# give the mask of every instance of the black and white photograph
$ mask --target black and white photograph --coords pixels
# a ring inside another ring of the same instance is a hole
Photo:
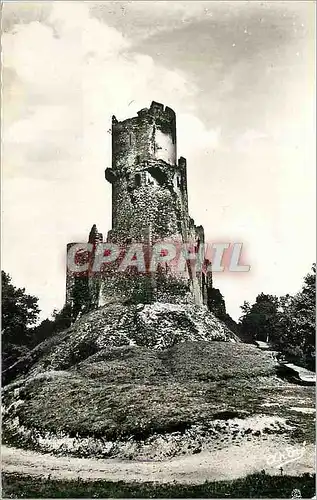
[[[2,498],[259,498],[316,499],[315,474],[316,413],[315,401],[316,297],[316,2],[312,0],[121,1],[3,1],[1,7],[1,240]]]

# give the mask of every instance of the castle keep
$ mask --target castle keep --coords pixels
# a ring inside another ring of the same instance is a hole
[[[112,166],[105,170],[105,177],[112,187],[112,226],[107,236],[107,242],[116,244],[122,249],[127,249],[135,243],[142,245],[146,251],[158,242],[171,242],[180,248],[181,243],[193,244],[197,253],[204,240],[204,231],[201,225],[197,227],[189,216],[188,209],[187,172],[186,158],[180,157],[177,161],[176,115],[173,109],[153,101],[150,107],[140,110],[135,117],[120,121],[112,116]],[[207,304],[208,291],[212,286],[211,274],[204,271],[192,272],[191,267],[187,261],[185,272],[179,273],[173,262],[159,265],[156,272],[137,273],[134,267],[129,268],[123,273],[109,264],[101,274],[91,273],[91,264],[85,275],[73,276],[67,271],[66,303],[76,311],[85,311],[105,305],[114,301],[130,301],[135,303],[166,302],[192,302],[198,305]],[[94,246],[89,258],[92,264],[96,246],[104,239],[94,225],[89,236],[89,242]]]

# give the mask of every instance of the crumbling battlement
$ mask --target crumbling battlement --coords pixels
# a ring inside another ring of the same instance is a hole
[[[145,108],[138,112],[138,116],[118,122],[115,116],[112,117],[112,165],[114,170],[120,171],[132,168],[137,168],[137,165],[144,160],[152,159],[165,161],[171,165],[175,165],[177,156],[176,143],[176,117],[173,110],[153,101],[149,109]]]
[[[151,242],[170,236],[177,236],[180,240],[186,237],[188,222],[188,206],[186,161],[183,157],[176,164],[176,119],[175,112],[167,106],[153,101],[149,109],[145,108],[139,111],[136,116],[120,122],[113,116],[112,121],[112,167],[105,170],[105,176],[112,186],[112,229],[108,236],[113,241],[124,243],[126,239],[140,242],[144,241]]]

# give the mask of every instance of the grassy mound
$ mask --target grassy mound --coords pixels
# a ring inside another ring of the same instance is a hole
[[[190,448],[200,450],[204,441],[215,446],[215,435],[222,443],[228,434],[247,436],[252,429],[231,429],[226,421],[230,420],[237,426],[237,419],[264,414],[292,420],[294,437],[300,440],[311,435],[311,419],[304,419],[308,426],[302,424],[299,414],[285,407],[281,409],[277,402],[282,394],[294,399],[294,407],[302,389],[288,388],[274,377],[275,363],[269,355],[250,345],[215,342],[185,342],[162,351],[133,346],[104,348],[76,363],[68,370],[52,370],[39,372],[38,366],[30,372],[29,376],[5,387],[3,401],[5,408],[3,426],[5,442],[49,451],[68,452],[81,456],[95,456],[142,457],[147,446],[152,459],[159,453],[163,459],[165,451],[160,449],[159,436],[169,436],[169,456],[181,454]],[[266,426],[265,432],[284,432],[282,428]],[[272,405],[264,407],[271,400]]]
[[[16,367],[20,373],[22,365],[24,373],[3,388],[3,435],[4,443],[44,451],[87,457],[106,457],[142,460],[160,460],[205,451],[210,452],[228,446],[246,444],[252,439],[265,441],[270,436],[281,436],[300,443],[314,440],[313,415],[298,412],[299,402],[312,408],[314,389],[292,386],[277,378],[275,361],[268,354],[251,345],[236,342],[233,335],[205,309],[173,304],[153,304],[149,306],[114,304],[83,316],[70,329],[43,343]]]
[[[148,349],[144,347],[130,346],[104,348],[91,356],[86,352],[85,359],[74,364],[69,370],[40,371],[37,364],[32,368],[28,377],[5,387],[4,400],[10,418],[18,416],[21,425],[45,431],[56,432],[65,430],[72,435],[103,435],[110,439],[121,436],[147,434],[159,429],[176,427],[206,418],[221,409],[221,401],[211,404],[207,397],[208,386],[202,386],[204,390],[200,390],[200,382],[213,382],[233,378],[248,378],[256,376],[273,374],[275,366],[273,360],[266,354],[251,345],[215,342],[186,342],[162,351]],[[18,400],[19,404],[13,404]]]
[[[176,304],[162,303],[131,305],[115,303],[91,312],[78,319],[74,325],[67,330],[42,343],[27,356],[18,362],[5,373],[5,384],[11,381],[21,373],[27,374],[31,371],[32,375],[48,370],[68,370],[78,363],[94,354],[99,353],[101,349],[112,347],[137,346],[160,350],[171,347],[178,343],[186,341],[206,341],[217,340],[222,341],[239,340],[226,326],[204,307],[186,304]]]
[[[105,435],[109,439],[123,435],[147,433],[155,429],[177,427],[182,422],[190,423],[203,420],[222,409],[221,391],[217,391],[217,396],[211,404],[208,395],[209,384],[201,386],[200,382],[213,382],[233,378],[246,378],[274,374],[275,365],[272,359],[266,354],[251,345],[216,342],[186,342],[162,351],[156,351],[140,347],[127,347],[102,349],[97,353],[74,365],[67,371],[49,371],[38,373],[38,370],[31,370],[30,376],[25,380],[6,387],[4,399],[9,407],[12,402],[18,398],[20,402],[16,409],[12,408],[8,413],[19,417],[21,424],[33,428],[56,432],[64,429],[73,435]]]

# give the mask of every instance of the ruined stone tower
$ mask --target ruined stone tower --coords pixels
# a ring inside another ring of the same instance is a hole
[[[181,238],[188,221],[186,169],[186,162],[183,158],[176,165],[176,118],[173,110],[158,103],[152,102],[150,108],[139,111],[138,116],[119,122],[113,115],[112,122],[112,167],[105,170],[106,178],[112,185],[112,229],[109,235],[110,240],[125,243],[127,239],[138,242],[151,242],[164,238]]]
[[[176,117],[173,109],[153,101],[150,107],[140,110],[135,117],[120,121],[112,116],[112,164],[105,172],[106,180],[110,182],[112,187],[112,227],[107,236],[107,242],[115,243],[125,248],[134,243],[141,244],[148,248],[158,242],[167,241],[175,243],[180,249],[181,243],[193,242],[197,250],[204,241],[204,231],[201,226],[196,227],[188,212],[187,173],[186,159],[181,156],[177,162]],[[212,286],[211,275],[203,272],[192,274],[190,268],[180,274],[170,263],[160,267],[156,273],[136,274],[133,269],[123,274],[117,272],[109,266],[106,273],[97,278],[87,273],[87,288],[90,292],[89,308],[102,306],[114,300],[130,300],[134,302],[144,302],[161,301],[168,302],[191,301],[201,305],[207,302],[207,290]],[[101,236],[94,227],[88,240],[100,241]],[[69,301],[74,287],[69,281],[68,295]]]

